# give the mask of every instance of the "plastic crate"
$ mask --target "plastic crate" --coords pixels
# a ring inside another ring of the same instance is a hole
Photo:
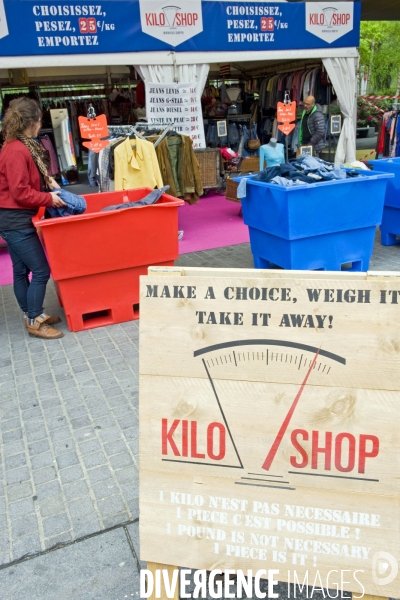
[[[388,181],[386,192],[381,228],[381,243],[386,246],[392,245],[400,243],[400,158],[389,158],[369,161],[368,165],[373,167],[374,171],[386,172],[394,174],[394,178]]]
[[[247,179],[246,198],[242,198],[243,215],[245,224],[249,226],[250,241],[254,262],[256,268],[269,268],[275,266],[291,269],[341,270],[345,264],[350,270],[360,271],[368,269],[373,246],[376,225],[381,223],[387,180],[394,175],[384,173],[360,172],[360,177],[304,185],[287,188],[273,184]]]
[[[251,248],[255,268],[264,269],[282,267],[286,269],[307,270],[320,270],[339,271],[346,267],[350,271],[367,271],[373,248],[376,229],[376,226],[365,228],[326,234],[320,236],[306,237],[290,241],[253,228],[249,229]]]
[[[34,222],[47,254],[59,301],[64,308],[68,327],[72,332],[137,319],[139,315],[139,276],[146,274],[149,265],[172,266],[178,255],[178,208],[185,202],[164,193],[155,205],[99,213],[105,206],[141,199],[152,190],[145,188],[131,190],[85,195],[88,210],[82,215],[41,220],[44,209],[40,211]]]

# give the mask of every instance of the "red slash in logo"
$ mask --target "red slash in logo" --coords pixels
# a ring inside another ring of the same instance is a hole
[[[265,460],[262,466],[262,468],[268,471],[270,468],[275,457],[281,442],[286,431],[306,384],[310,374],[313,369],[319,353],[320,349],[318,349],[304,379],[288,412],[279,430],[277,435]]]

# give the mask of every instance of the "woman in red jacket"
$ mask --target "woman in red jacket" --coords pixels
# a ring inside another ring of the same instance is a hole
[[[24,314],[26,327],[30,335],[48,339],[62,338],[63,333],[51,326],[61,321],[59,317],[51,316],[44,313],[43,306],[47,283],[50,276],[49,266],[31,218],[36,215],[40,206],[52,206],[59,207],[65,204],[58,196],[57,183],[48,175],[44,160],[44,150],[40,144],[33,139],[37,136],[41,126],[41,111],[37,101],[26,98],[18,98],[11,102],[3,120],[3,130],[7,139],[0,153],[0,236],[6,240],[13,265],[14,291],[18,303]],[[45,187],[51,188],[51,192],[40,191]],[[28,276],[32,273],[31,282]]]

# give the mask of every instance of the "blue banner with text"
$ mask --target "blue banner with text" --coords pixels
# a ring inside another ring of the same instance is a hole
[[[258,51],[307,49],[337,47],[354,47],[359,45],[360,15],[360,2],[310,2],[306,3],[272,2],[240,2],[197,0],[176,0],[173,7],[165,0],[107,0],[96,3],[74,0],[0,0],[0,56],[109,53],[171,50],[180,51]]]

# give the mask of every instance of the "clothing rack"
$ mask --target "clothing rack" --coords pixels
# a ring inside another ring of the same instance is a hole
[[[157,132],[161,130],[161,132],[157,140],[155,141],[154,145],[155,149],[157,146],[167,134],[171,129],[174,125],[174,122],[168,122],[153,124],[155,123],[139,122],[133,125],[133,132],[141,138],[145,140],[148,135],[153,135],[149,132],[147,132],[147,136],[143,136],[141,130],[148,128]]]
[[[204,117],[204,123],[213,124],[214,124],[221,121],[228,121],[233,122],[237,121],[241,123],[243,123],[247,122],[251,120],[251,116],[250,114],[248,115],[230,115],[218,117]]]
[[[396,103],[392,103],[392,109],[384,113],[380,126],[377,142],[376,153],[376,158],[380,155],[385,158],[396,158],[400,157],[400,141],[397,128],[400,115],[399,107],[396,107]],[[389,120],[391,122],[388,128],[387,125]]]
[[[155,142],[153,147],[156,147],[167,134],[171,129],[174,124],[173,122],[163,123],[159,124],[145,123],[139,122],[134,125],[109,125],[108,128],[109,132],[117,135],[128,136],[133,134],[140,138],[144,140],[153,133],[147,132],[147,135],[143,135],[145,129],[150,129],[159,132],[161,129],[161,133],[158,138]]]
[[[251,120],[252,115],[251,114],[245,115],[230,115],[228,114],[226,118],[230,121],[236,121],[245,122]]]
[[[108,128],[109,132],[114,134],[117,135],[125,136],[129,136],[133,134],[138,137],[142,139],[147,139],[141,133],[136,130],[136,125],[109,125]]]
[[[109,132],[118,135],[129,135],[133,133],[133,125],[124,125],[120,124],[122,125],[108,125],[108,128]]]
[[[82,101],[90,99],[107,99],[107,96],[104,94],[91,94],[79,95],[72,93],[61,96],[47,96],[42,99],[42,104],[46,104],[47,102],[56,101],[60,102],[73,101],[78,101],[82,100]]]
[[[260,68],[247,72],[245,79],[251,79],[264,76],[263,75],[277,74],[276,75],[307,69],[312,69],[318,67],[323,67],[322,61],[308,63],[304,62],[299,62],[291,63],[284,65],[284,64],[267,67]]]

